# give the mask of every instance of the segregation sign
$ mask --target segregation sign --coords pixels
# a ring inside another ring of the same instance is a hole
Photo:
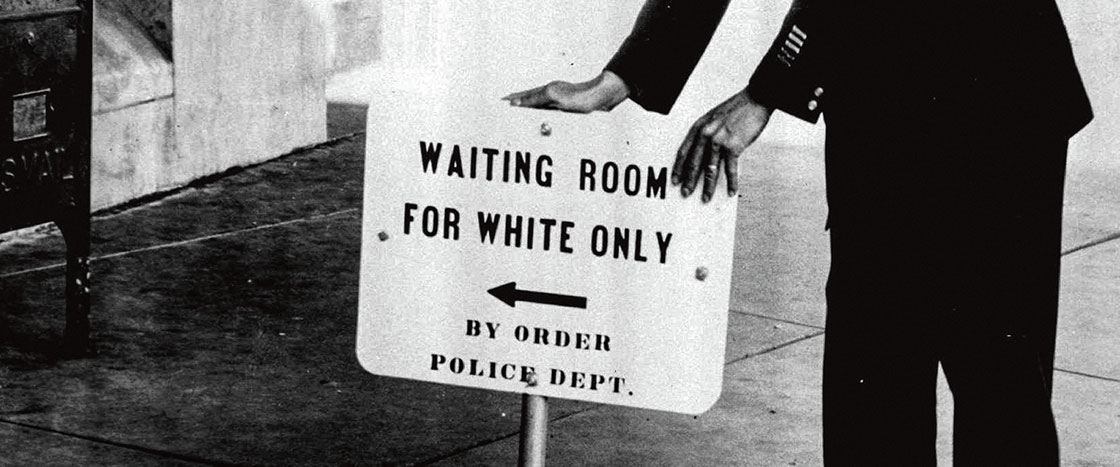
[[[737,196],[727,196],[723,181],[711,203],[702,204],[697,194],[685,200],[669,182],[674,153],[689,125],[629,105],[609,113],[582,115],[509,107],[494,97],[388,89],[372,100],[368,115],[357,354],[362,366],[374,374],[479,388],[695,414],[709,409],[721,391]]]

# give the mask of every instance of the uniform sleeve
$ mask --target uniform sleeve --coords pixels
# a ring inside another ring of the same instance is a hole
[[[754,100],[772,108],[778,109],[813,124],[817,121],[825,103],[824,90],[822,86],[822,47],[818,39],[820,17],[808,4],[811,0],[795,1],[776,39],[754,72],[748,86],[748,92]]]
[[[647,110],[667,114],[672,107],[707,46],[727,7],[729,0],[647,0],[638,17],[631,33],[605,68],[620,76],[630,89],[630,98]]]

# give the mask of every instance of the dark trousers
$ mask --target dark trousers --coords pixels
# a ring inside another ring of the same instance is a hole
[[[947,187],[951,192],[900,197],[914,209],[891,207],[890,192],[879,198],[865,198],[890,212],[884,219],[851,203],[845,206],[851,215],[831,227],[832,262],[827,291],[828,312],[825,346],[823,405],[825,463],[834,466],[902,465],[909,466],[934,465],[936,428],[935,398],[938,363],[942,366],[952,391],[955,408],[953,451],[955,466],[1058,465],[1058,438],[1050,405],[1059,283],[1062,196],[1066,141],[1017,143],[1015,148],[966,148],[956,169],[969,169]],[[931,176],[953,177],[952,170]]]

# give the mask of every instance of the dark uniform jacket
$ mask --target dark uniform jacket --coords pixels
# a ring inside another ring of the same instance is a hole
[[[882,86],[880,94],[908,95],[919,102],[895,102],[900,110],[945,99],[938,107],[966,113],[965,118],[991,125],[1002,121],[1005,128],[1017,123],[1044,128],[1070,136],[1092,119],[1089,104],[1072,56],[1064,25],[1053,0],[1032,0],[1010,3],[989,0],[936,2],[799,0],[795,2],[771,49],[757,69],[749,85],[756,99],[812,123],[825,108],[815,90],[843,83],[846,74],[863,81],[863,87]],[[620,75],[632,89],[631,99],[651,111],[668,113],[703,52],[730,0],[655,0],[646,2],[632,32],[606,68]],[[922,88],[895,89],[891,82],[909,85],[921,82]]]
[[[1009,144],[1037,138],[1067,139],[1091,119],[1091,112],[1060,14],[1053,0],[1029,0],[1011,3],[988,0],[954,0],[935,2],[872,0],[800,0],[795,2],[770,50],[762,60],[748,86],[754,99],[807,121],[815,122],[823,111],[829,121],[828,180],[831,223],[873,223],[903,218],[931,220],[986,196],[993,191],[1012,192],[1031,180],[1016,178],[1014,172],[1030,172],[1045,161],[1018,160]],[[630,36],[606,68],[621,76],[631,89],[631,99],[650,110],[667,113],[690,75],[726,8],[728,0],[651,0],[646,3]],[[1000,187],[1000,180],[1010,173],[1012,186]],[[1005,147],[977,157],[975,150]]]
[[[824,370],[824,452],[827,465],[931,465],[936,461],[933,387],[940,361],[955,395],[954,458],[962,465],[1057,465],[1057,438],[1049,406],[1057,313],[1062,200],[1067,140],[1092,118],[1062,20],[1053,0],[998,1],[994,0],[797,0],[771,47],[756,69],[747,88],[753,99],[810,122],[827,119],[825,158],[832,262],[826,291],[828,306]],[[632,99],[649,110],[668,113],[726,8],[727,0],[649,0],[632,33],[607,67],[630,85]]]

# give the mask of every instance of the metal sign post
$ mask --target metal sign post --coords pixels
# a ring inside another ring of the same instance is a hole
[[[546,397],[537,395],[523,394],[522,398],[519,459],[518,467],[544,467],[547,447],[548,410]]]

